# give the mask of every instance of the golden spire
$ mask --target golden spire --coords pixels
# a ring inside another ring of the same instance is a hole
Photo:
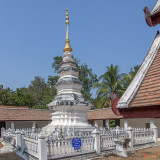
[[[64,52],[68,51],[72,52],[72,49],[70,45],[69,36],[68,29],[69,21],[69,17],[68,10],[67,8],[66,17],[66,23],[65,24],[67,25],[66,38],[65,42],[65,46],[63,50]]]

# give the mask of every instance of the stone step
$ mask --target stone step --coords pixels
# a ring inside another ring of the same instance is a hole
[[[105,154],[109,153],[111,151],[105,151],[103,152],[99,153],[101,154],[94,153],[82,155],[71,157],[65,158],[61,158],[57,160],[91,160],[95,159],[102,158],[106,155]]]
[[[89,154],[85,155],[79,156],[64,158],[58,160],[90,160],[98,158],[102,158],[103,156],[102,155],[94,154]]]

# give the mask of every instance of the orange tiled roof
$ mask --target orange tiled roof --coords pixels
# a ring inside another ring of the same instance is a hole
[[[139,107],[156,106],[160,105],[160,34],[157,34],[149,50],[149,51],[142,64],[134,78],[124,93],[118,102],[116,107],[119,108],[123,109],[126,108]]]
[[[4,105],[0,106],[0,108],[11,108],[24,109],[28,109],[28,107],[26,106],[2,106]]]
[[[160,105],[160,49],[159,49],[154,60],[153,61],[145,77],[140,86],[138,91],[137,92],[135,96],[132,100],[129,106],[132,107],[149,106],[151,106]]]
[[[26,109],[8,108],[0,108],[0,121],[51,121],[51,114],[50,110],[46,110]]]
[[[87,114],[88,120],[97,120],[112,119],[122,119],[123,117],[124,116],[119,116],[115,115],[111,108],[105,108],[107,109],[102,109],[90,111],[88,111],[88,116]]]
[[[0,105],[0,121],[51,121],[51,112],[50,110],[36,109],[26,109],[22,107],[12,106],[5,106],[3,109]],[[119,119],[123,118],[122,116],[118,116],[114,114],[111,108],[105,108],[107,109],[103,109],[88,111],[87,114],[88,120],[92,120],[109,119]]]

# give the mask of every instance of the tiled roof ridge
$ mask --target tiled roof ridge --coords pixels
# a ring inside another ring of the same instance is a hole
[[[90,112],[95,111],[104,110],[113,109],[110,107],[106,108],[104,108],[91,110],[87,111]]]
[[[0,108],[0,110],[28,110],[41,111],[51,111],[48,109],[33,109],[27,108],[29,109],[21,108],[23,109],[17,108]]]
[[[8,107],[14,108],[12,107],[19,108],[23,108],[21,107],[28,108],[28,106],[19,106],[11,105],[13,106],[7,105],[0,105],[0,107],[5,107],[10,108]]]
[[[132,81],[120,99],[117,105],[117,108],[128,108],[131,101],[133,99],[142,83],[149,69],[152,64],[152,63],[154,60],[160,48],[160,34],[156,36],[146,56],[143,62],[142,63],[142,64]]]

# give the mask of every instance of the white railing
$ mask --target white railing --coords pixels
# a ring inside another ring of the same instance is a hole
[[[153,137],[154,135],[154,131],[152,129],[148,129],[138,128],[136,129],[134,129],[133,132],[133,145],[138,145],[148,143],[153,143],[154,141]]]
[[[85,138],[81,138],[81,145],[80,150],[74,150],[73,146],[72,145],[72,138],[62,139],[54,139],[56,140],[48,139],[47,142],[47,151],[48,159],[50,159],[55,158],[53,159],[60,158],[70,156],[80,155],[83,154],[95,152],[94,146],[95,140],[95,138],[91,137],[87,137]]]
[[[102,135],[101,138],[101,149],[102,151],[107,150],[115,149],[115,145],[114,140],[116,137],[113,135]]]
[[[37,158],[39,158],[38,144],[38,140],[31,139],[26,137],[24,137],[23,141],[24,139],[24,147],[23,145],[24,149],[24,152],[28,153],[28,154],[33,156]]]
[[[125,141],[130,140],[129,147],[133,148],[143,144],[153,143],[157,143],[157,138],[158,134],[156,126],[151,129],[134,129],[128,126],[127,130],[122,128],[116,127],[117,128],[107,129],[104,128],[96,129],[92,132],[91,131],[69,130],[61,128],[58,128],[52,135],[47,137],[45,133],[38,133],[42,130],[25,129],[21,130],[15,130],[7,129],[9,130],[2,129],[2,137],[7,143],[15,142],[12,146],[16,146],[17,153],[19,150],[21,154],[25,153],[25,152],[29,155],[33,156],[41,160],[54,159],[72,156],[76,156],[84,154],[97,152],[98,153],[108,150],[116,150],[117,141],[121,143]],[[81,148],[75,151],[72,145],[72,140],[75,138],[81,138]]]
[[[125,139],[129,138],[129,133],[128,135],[127,131],[119,132],[114,131],[112,132],[113,131],[109,132],[108,133],[104,135],[105,134],[101,135],[101,149],[102,151],[106,150],[110,150],[115,149],[116,145],[115,143],[115,139]]]

